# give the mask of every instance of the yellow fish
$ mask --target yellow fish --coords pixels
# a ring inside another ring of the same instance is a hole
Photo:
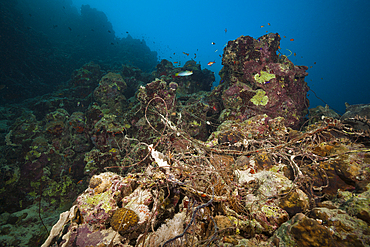
[[[183,71],[175,74],[175,76],[189,76],[193,74],[193,71],[189,71],[185,70],[187,71]]]

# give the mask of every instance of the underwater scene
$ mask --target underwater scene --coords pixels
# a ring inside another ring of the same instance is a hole
[[[0,8],[0,246],[84,247],[91,246],[108,247],[241,246],[370,246],[370,83],[369,78],[370,0],[340,1],[295,1],[205,0],[201,1],[93,0],[1,0]]]

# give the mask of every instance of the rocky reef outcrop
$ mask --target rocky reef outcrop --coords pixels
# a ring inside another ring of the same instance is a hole
[[[308,74],[306,71],[308,67],[295,65],[284,55],[278,54],[278,50],[280,45],[280,36],[276,33],[269,33],[257,39],[247,36],[242,36],[233,41],[229,41],[224,50],[224,54],[222,60],[223,67],[220,72],[221,80],[220,84],[222,96],[222,100],[224,108],[224,120],[238,119],[242,121],[256,115],[266,114],[270,117],[274,118],[278,116],[284,117],[286,126],[295,128],[302,124],[303,119],[307,112],[309,104],[306,95],[309,89],[304,79]]]

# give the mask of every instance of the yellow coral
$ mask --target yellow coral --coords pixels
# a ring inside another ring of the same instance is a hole
[[[133,230],[134,227],[137,226],[138,222],[139,219],[137,214],[132,210],[125,208],[118,208],[113,215],[110,223],[113,229],[123,235],[129,231]]]
[[[255,74],[254,78],[258,83],[265,84],[265,82],[269,81],[274,78],[275,78],[277,77],[273,74],[271,74],[269,73],[264,71],[260,71],[260,74]]]
[[[268,98],[265,94],[267,93],[264,90],[260,89],[258,89],[256,93],[250,100],[253,104],[257,105],[261,105],[265,106],[268,102]]]

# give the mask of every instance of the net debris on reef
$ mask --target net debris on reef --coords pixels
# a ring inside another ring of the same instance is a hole
[[[370,121],[364,116],[351,116],[342,120],[327,107],[319,107],[308,114],[307,85],[304,79],[308,67],[295,65],[285,56],[276,54],[280,39],[279,34],[268,34],[256,39],[245,35],[228,43],[224,50],[221,84],[213,90],[208,92],[213,75],[191,60],[182,68],[175,68],[164,59],[150,76],[126,65],[119,71],[102,72],[98,64],[88,63],[79,70],[99,71],[99,75],[88,80],[83,75],[91,77],[91,73],[74,73],[67,88],[38,101],[16,117],[6,134],[3,149],[14,162],[8,168],[4,188],[24,197],[23,207],[33,209],[37,214],[21,216],[23,208],[19,208],[17,213],[2,215],[1,221],[6,222],[1,231],[15,242],[15,228],[43,220],[50,232],[45,237],[45,229],[27,243],[39,243],[42,238],[46,239],[43,246],[291,246],[365,246],[370,244],[369,226],[370,222]],[[51,220],[46,216],[53,210],[61,212],[50,231]],[[177,78],[175,74],[186,70],[193,71],[192,75]],[[136,93],[134,98],[125,91],[129,88]],[[14,203],[10,200],[4,207],[10,208]]]
[[[123,176],[99,174],[99,185],[95,184],[96,174],[91,178],[90,185],[82,195],[89,195],[91,203],[77,199],[76,205],[83,219],[79,224],[73,218],[65,223],[69,230],[61,234],[67,247],[77,239],[82,246],[108,246],[111,242],[116,246],[216,246],[253,245],[301,246],[308,241],[326,246],[348,245],[355,242],[364,245],[370,242],[368,232],[370,220],[369,213],[369,147],[355,140],[366,136],[365,132],[357,131],[343,124],[338,120],[326,119],[308,127],[305,132],[295,131],[284,126],[281,118],[269,119],[265,116],[257,116],[243,122],[230,121],[218,127],[224,131],[218,131],[206,142],[195,140],[166,119],[168,126],[167,134],[171,133],[184,138],[189,144],[187,152],[173,152],[153,154],[154,148],[148,147],[152,164],[148,164],[142,172],[130,173]],[[114,226],[116,212],[112,217],[105,209],[114,207],[118,210],[124,209],[138,219],[134,220],[124,215],[125,222],[120,227]],[[89,213],[94,215],[92,223],[83,213],[87,205],[91,208]],[[105,194],[109,199],[93,203],[95,196]],[[72,234],[90,226],[86,235]],[[122,233],[114,237],[106,232],[115,230]],[[99,242],[87,236],[99,234]],[[253,132],[259,126],[265,129],[257,133]],[[222,133],[227,136],[219,137],[217,132]],[[114,176],[118,179],[111,180],[109,176]],[[108,213],[106,217],[99,216]],[[216,144],[220,140],[227,140]]]

